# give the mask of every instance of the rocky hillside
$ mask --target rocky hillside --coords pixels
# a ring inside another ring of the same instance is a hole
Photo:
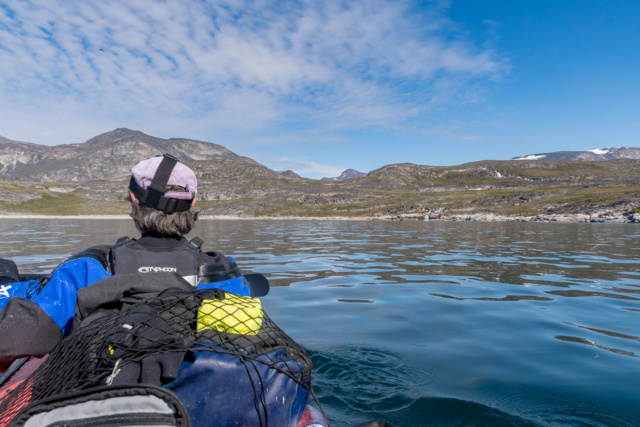
[[[131,166],[145,158],[166,152],[173,154],[195,171],[199,180],[199,210],[206,215],[301,217],[353,217],[409,219],[440,219],[515,218],[539,220],[557,220],[561,218],[588,220],[640,221],[640,160],[626,159],[603,161],[484,161],[449,167],[435,167],[407,163],[384,166],[364,176],[340,181],[320,181],[303,178],[292,172],[276,172],[248,158],[240,156],[219,145],[185,139],[161,139],[126,129],[117,129],[81,143],[51,147],[0,139],[0,214],[126,214],[129,208],[124,199]]]
[[[253,164],[258,164],[249,158],[239,156],[222,146],[216,144],[186,139],[164,139],[152,137],[141,132],[124,129],[117,129],[100,135],[80,144],[68,144],[49,147],[40,145],[11,141],[4,138],[0,139],[0,179],[27,180],[45,182],[83,182],[120,179],[129,175],[131,166],[144,159],[158,154],[167,153],[172,154],[185,163],[203,160],[238,160]]]

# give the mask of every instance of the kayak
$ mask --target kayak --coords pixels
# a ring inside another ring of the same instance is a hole
[[[294,427],[328,427],[328,423],[316,398],[316,406],[311,405],[311,361],[305,351],[279,328],[262,309],[259,299],[232,294],[214,287],[206,289],[169,288],[153,295],[131,291],[143,287],[136,280],[143,278],[145,274],[134,274],[125,281],[122,276],[108,277],[78,292],[77,315],[71,332],[46,356],[17,359],[0,374],[0,426],[97,425],[130,425],[133,418],[143,425],[201,426],[252,425],[286,425]],[[110,299],[103,296],[123,285],[127,290]],[[95,295],[100,295],[101,301],[95,303]],[[21,278],[38,279],[33,275]]]

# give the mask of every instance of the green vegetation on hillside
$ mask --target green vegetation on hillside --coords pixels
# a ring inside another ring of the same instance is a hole
[[[226,159],[221,161],[199,161],[191,164],[199,178],[199,210],[206,215],[330,217],[334,216],[373,217],[413,214],[441,217],[473,213],[530,216],[545,214],[586,214],[611,209],[633,212],[640,206],[640,160],[622,160],[596,162],[485,161],[450,167],[433,167],[408,164],[391,165],[371,172],[368,176],[339,182],[322,182],[274,172],[258,164]],[[123,197],[126,180],[117,181],[46,183],[30,183],[19,181],[0,182],[0,212],[11,213],[68,215],[83,214],[127,214],[129,208]]]

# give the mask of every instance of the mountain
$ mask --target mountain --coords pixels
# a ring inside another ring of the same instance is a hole
[[[58,214],[99,213],[125,213],[128,205],[123,199],[132,166],[144,159],[165,153],[170,153],[193,169],[198,178],[198,200],[203,212],[207,212],[208,205],[229,204],[223,208],[218,208],[215,213],[241,215],[258,207],[268,207],[272,200],[291,202],[304,198],[297,186],[308,181],[291,171],[276,172],[247,157],[239,156],[221,145],[182,138],[162,139],[129,129],[120,128],[97,136],[83,143],[49,146],[13,141],[0,136],[0,211],[32,212]],[[238,208],[238,201],[248,202]]]
[[[198,210],[204,215],[218,215],[272,217],[314,217],[433,218],[449,219],[467,215],[504,215],[515,218],[556,218],[560,215],[628,222],[640,222],[640,160],[626,158],[603,161],[600,156],[630,154],[639,149],[623,148],[595,150],[588,155],[599,156],[597,161],[482,161],[453,166],[429,166],[406,163],[387,165],[360,177],[350,178],[356,171],[346,171],[334,180],[319,181],[300,177],[292,171],[276,172],[249,158],[241,156],[220,145],[183,138],[161,139],[128,129],[115,129],[81,143],[61,145],[52,147],[0,138],[0,214],[38,214],[61,215],[96,214],[127,214],[131,208],[124,198],[131,167],[142,159],[167,152],[177,157],[194,170],[198,178]],[[553,159],[556,153],[545,153]]]
[[[585,151],[563,151],[547,153],[542,153],[523,156],[513,158],[510,160],[534,160],[557,161],[601,161],[619,159],[640,159],[640,148],[614,147],[612,148],[604,148]]]
[[[138,131],[120,128],[97,136],[83,143],[49,146],[12,141],[5,138],[0,138],[0,178],[48,182],[82,182],[121,179],[129,176],[131,167],[141,160],[158,154],[169,153],[186,163],[193,161],[208,160],[239,160],[257,165],[258,163],[248,158],[239,156],[221,145],[181,138],[163,139],[150,136]]]
[[[336,181],[343,181],[347,179],[355,178],[359,178],[367,175],[367,173],[360,172],[353,169],[348,169],[344,171],[343,171],[340,176],[336,177],[329,178],[327,177],[322,178],[321,181],[335,182]]]

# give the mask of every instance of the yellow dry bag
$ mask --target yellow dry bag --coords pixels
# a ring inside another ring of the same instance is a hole
[[[197,317],[198,321],[197,328],[198,332],[208,329],[212,329],[233,334],[252,335],[256,335],[261,327],[264,313],[261,306],[261,302],[258,298],[245,297],[227,293],[225,299],[204,299],[198,311]]]

